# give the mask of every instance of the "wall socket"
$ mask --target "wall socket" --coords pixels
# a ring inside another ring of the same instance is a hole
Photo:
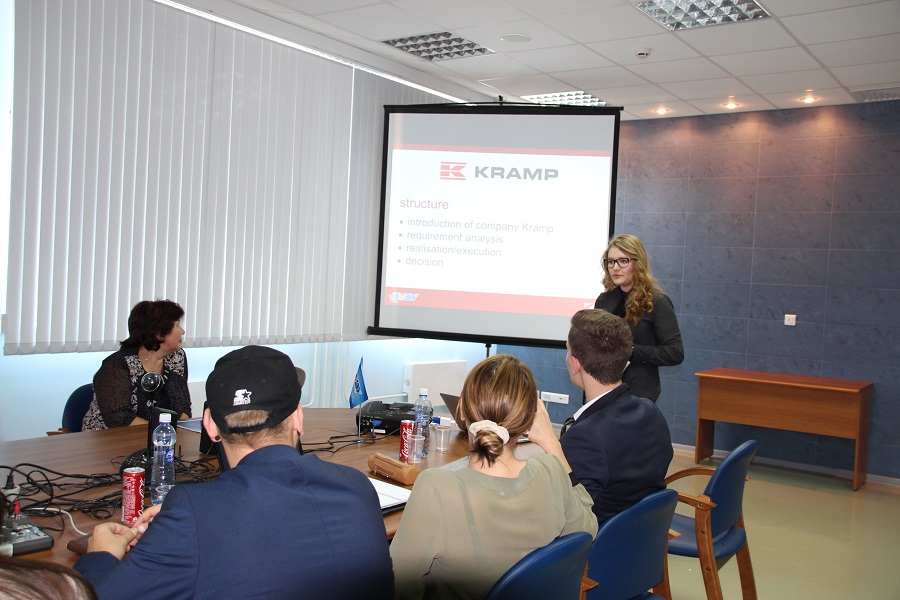
[[[568,394],[563,394],[547,392],[541,392],[540,397],[541,401],[547,401],[551,402],[564,404],[568,404],[569,398]]]

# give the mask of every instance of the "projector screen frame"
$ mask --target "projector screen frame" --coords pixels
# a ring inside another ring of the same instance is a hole
[[[491,115],[597,115],[613,118],[613,135],[611,153],[611,172],[609,184],[608,227],[605,238],[601,232],[596,235],[605,246],[605,240],[613,235],[615,228],[616,192],[621,114],[622,107],[586,107],[524,103],[509,103],[501,101],[497,103],[466,103],[403,105],[385,105],[384,110],[382,166],[381,171],[381,186],[374,324],[367,328],[367,334],[380,336],[433,339],[481,343],[489,347],[493,344],[555,348],[565,348],[565,339],[554,339],[478,333],[474,332],[437,331],[419,328],[387,327],[380,324],[381,320],[385,251],[386,221],[388,208],[388,196],[391,132],[391,117],[395,114],[411,114],[460,115],[470,114]],[[597,293],[601,291],[602,284],[598,278]]]

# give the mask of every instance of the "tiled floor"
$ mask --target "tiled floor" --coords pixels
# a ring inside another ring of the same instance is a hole
[[[855,493],[848,479],[753,463],[745,489],[744,512],[759,600],[801,599],[836,600],[875,599],[900,600],[900,488],[869,482]],[[706,596],[697,560],[669,555],[669,566],[673,600],[705,600]],[[720,576],[726,600],[742,598],[736,562],[732,560],[721,569]],[[694,465],[692,455],[677,449],[670,473]],[[688,478],[703,480],[695,487],[678,482],[674,488],[698,493],[705,484],[704,478]]]

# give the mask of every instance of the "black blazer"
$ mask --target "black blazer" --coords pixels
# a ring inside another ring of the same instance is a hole
[[[562,448],[574,474],[590,493],[594,502],[593,511],[600,522],[633,505],[650,493],[666,487],[664,479],[673,455],[673,451],[668,424],[657,406],[652,401],[630,394],[628,385],[622,384],[600,398],[579,417],[560,438]]]
[[[683,362],[684,352],[680,330],[671,300],[664,293],[654,290],[653,295],[654,311],[645,313],[637,324],[628,323],[632,333],[634,346],[630,362],[623,375],[622,379],[630,388],[634,395],[656,401],[661,391],[659,372],[659,366],[674,366]],[[618,286],[600,295],[595,302],[594,308],[603,309],[624,319],[626,313],[625,302],[627,296]]]

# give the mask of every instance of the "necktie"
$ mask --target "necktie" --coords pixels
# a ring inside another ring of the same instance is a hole
[[[576,420],[572,417],[568,417],[564,422],[560,432],[560,436],[561,438],[575,421]]]

